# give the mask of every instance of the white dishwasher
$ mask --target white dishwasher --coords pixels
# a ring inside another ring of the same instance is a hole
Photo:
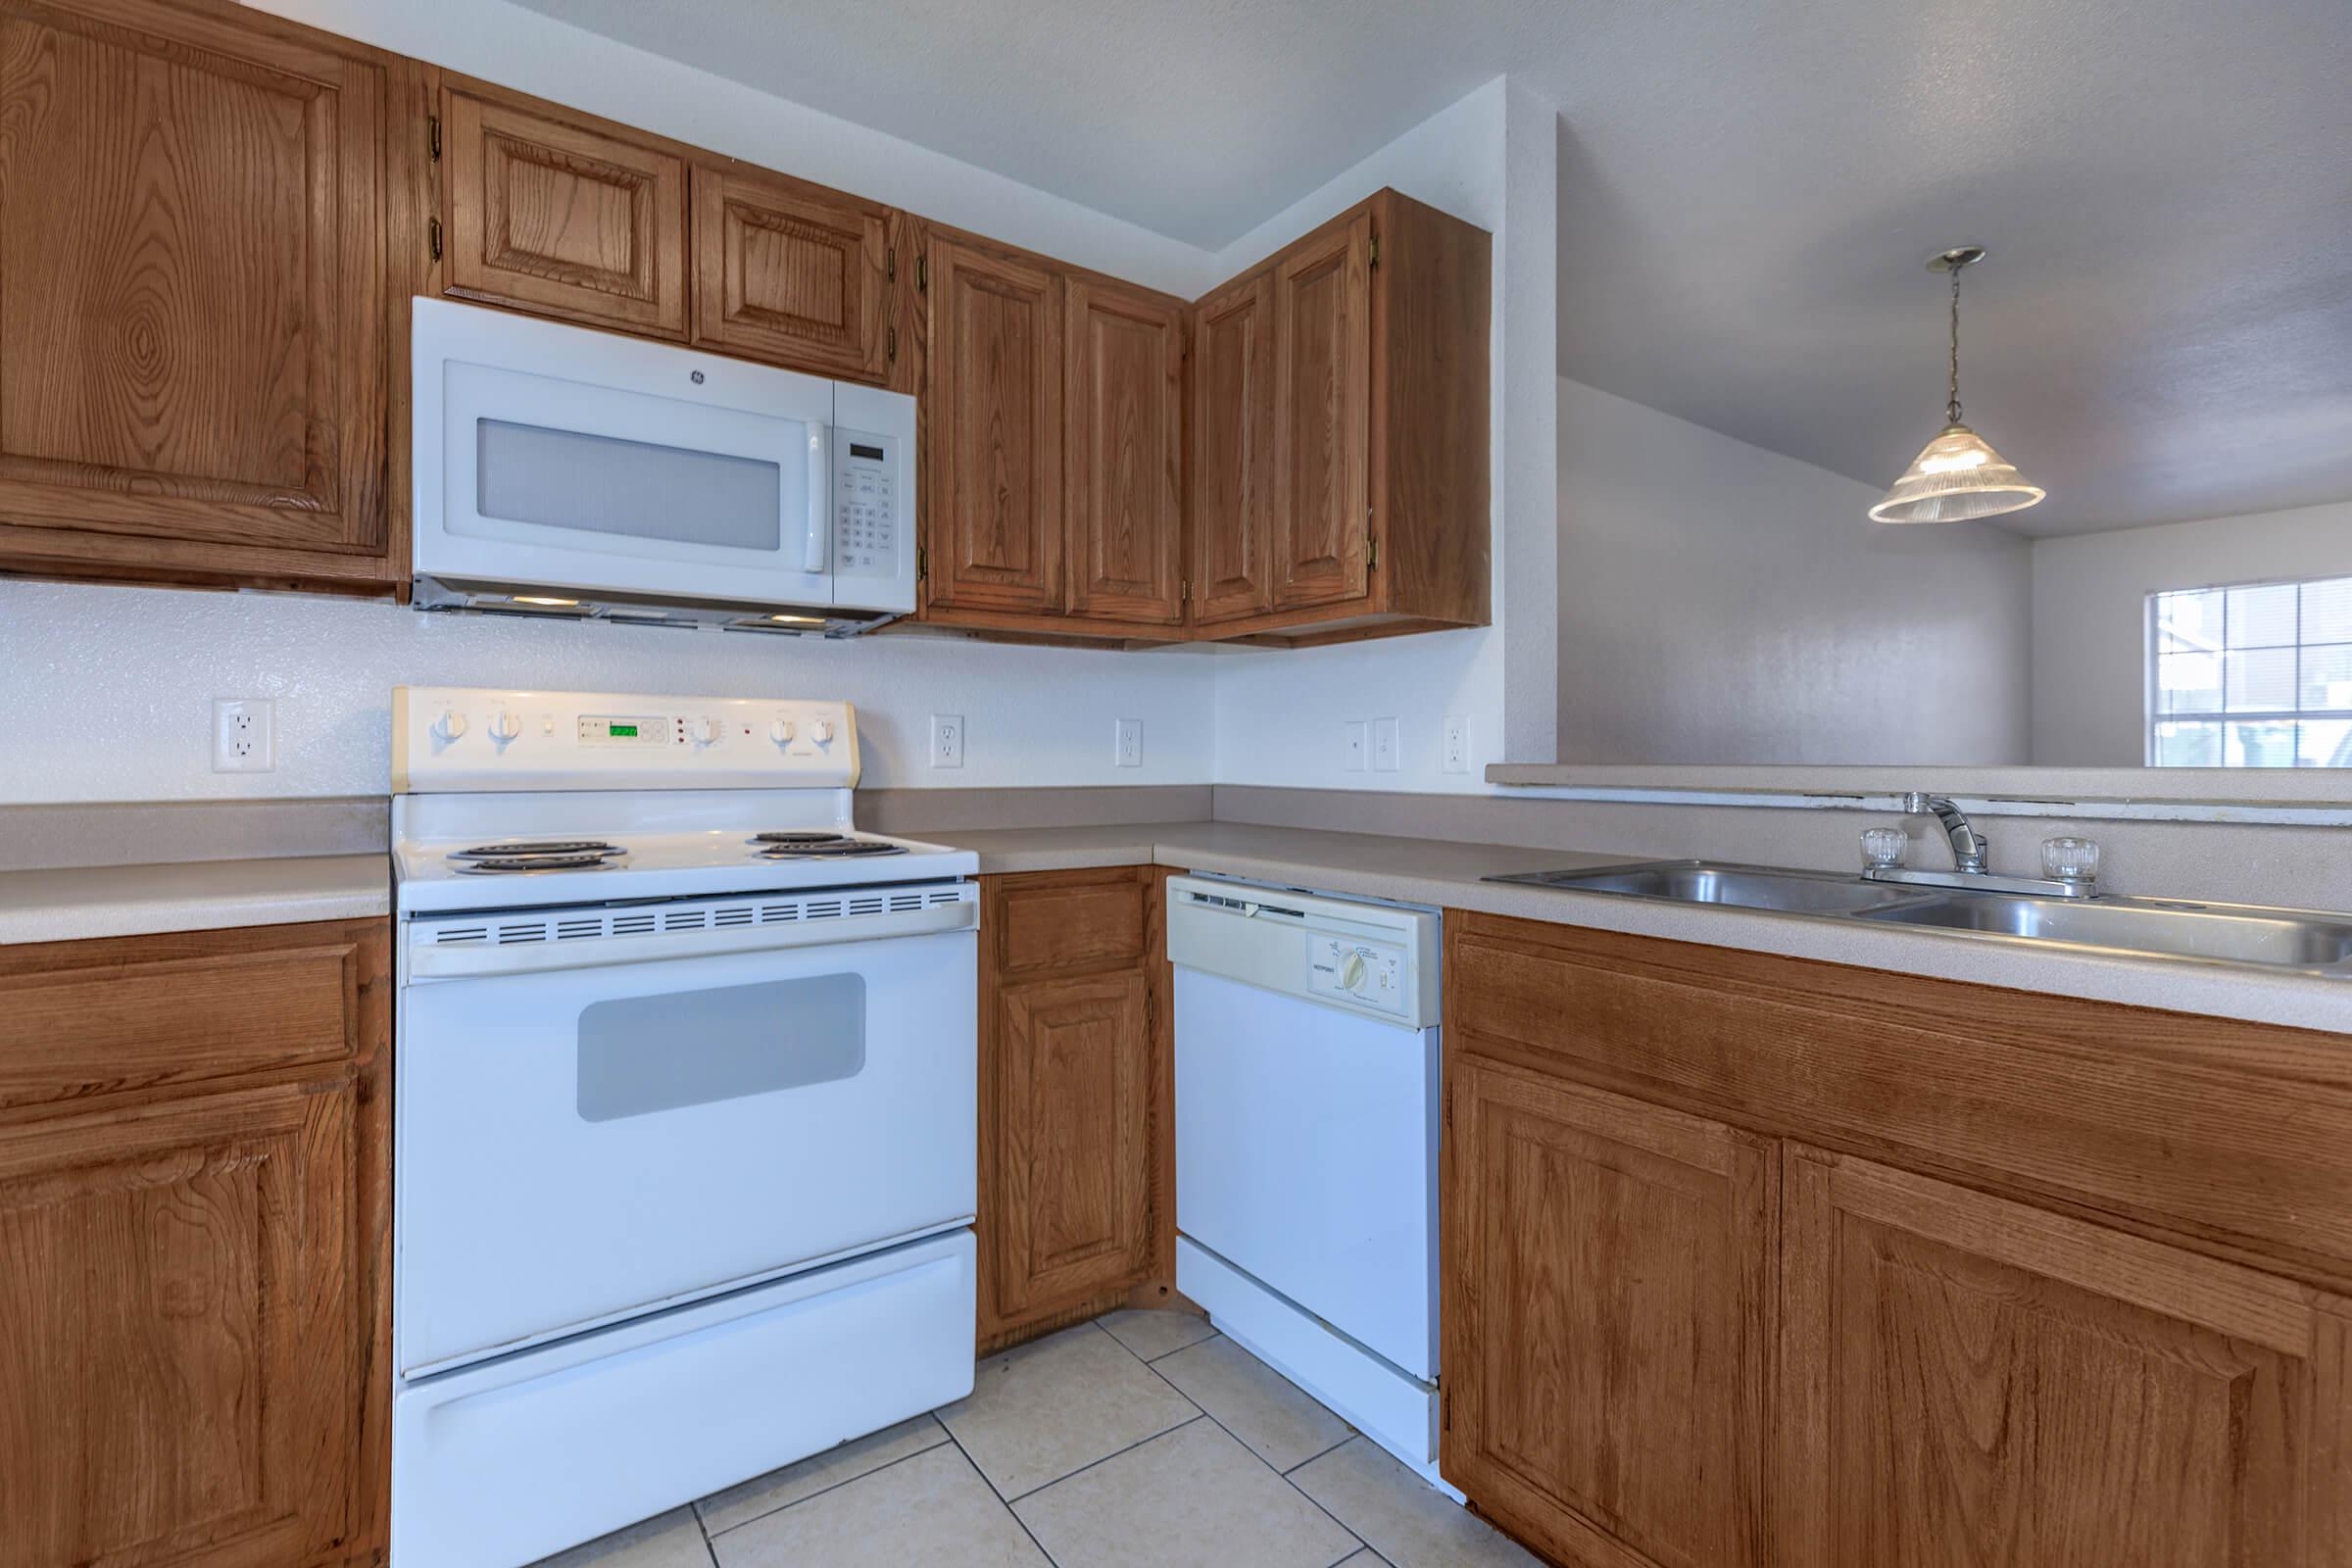
[[[1167,949],[1175,970],[1178,1286],[1226,1332],[1425,1476],[1436,1480],[1438,1349],[1439,930],[1436,911],[1315,896],[1237,881],[1182,876],[1168,880]]]

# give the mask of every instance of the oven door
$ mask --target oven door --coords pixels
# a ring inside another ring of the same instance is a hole
[[[677,348],[440,301],[418,300],[414,316],[416,573],[427,578],[819,607],[832,604],[834,382]]]
[[[976,933],[961,931],[408,984],[404,990],[396,1076],[396,1354],[403,1376],[434,1371],[971,1221],[976,1188]]]

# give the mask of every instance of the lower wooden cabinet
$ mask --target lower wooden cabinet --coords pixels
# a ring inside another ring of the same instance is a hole
[[[0,1562],[24,1568],[356,1564],[381,1561],[388,1409],[388,937],[382,920],[0,948]],[[234,1013],[217,1004],[225,983],[249,983]],[[141,1048],[124,1071],[108,1058],[132,1040]],[[240,1049],[239,1023],[270,1050]]]
[[[2347,1304],[2268,1275],[1882,1165],[1788,1146],[1782,1353],[1781,1562],[1856,1568],[1894,1563],[1995,1562],[2014,1568],[2102,1563],[2163,1568],[2342,1563],[2352,1543],[2352,1487],[2339,1467],[2349,1405]]]
[[[1537,1545],[1563,1559],[1730,1567],[1764,1561],[1765,1401],[1779,1204],[1777,1156],[1771,1143],[1724,1125],[1504,1066],[1472,1060],[1451,1066],[1445,1097],[1444,1473]]]
[[[1163,874],[1149,866],[983,878],[980,1049],[980,1343],[991,1348],[1137,1298],[1154,1298],[1173,1273],[1172,1084],[1167,969],[1161,933]]]
[[[1445,1475],[1494,1520],[1560,1562],[1581,1565],[2027,1568],[2340,1568],[2352,1555],[2352,1183],[2332,1174],[2352,1134],[2352,1055],[2332,1037],[1448,911],[1444,1177]]]

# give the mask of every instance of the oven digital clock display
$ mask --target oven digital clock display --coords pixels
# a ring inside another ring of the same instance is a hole
[[[680,721],[669,718],[641,715],[581,715],[577,722],[578,739],[583,745],[657,746],[664,744]]]

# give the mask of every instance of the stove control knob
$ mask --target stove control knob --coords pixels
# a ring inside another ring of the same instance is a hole
[[[445,742],[454,741],[464,735],[467,728],[467,719],[463,712],[452,710],[443,713],[433,726],[433,732]]]
[[[489,729],[490,737],[502,744],[517,739],[522,729],[518,716],[510,710],[500,710],[492,719]]]
[[[796,732],[794,723],[788,719],[779,719],[771,723],[769,732],[772,741],[779,746],[787,746],[794,739]]]
[[[715,717],[704,717],[694,721],[691,727],[692,737],[698,745],[705,746],[715,744],[721,736],[722,726]]]
[[[834,728],[829,720],[819,719],[813,722],[812,731],[813,738],[819,746],[829,744],[834,738]]]

